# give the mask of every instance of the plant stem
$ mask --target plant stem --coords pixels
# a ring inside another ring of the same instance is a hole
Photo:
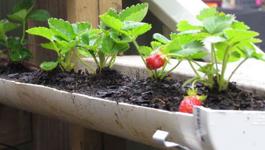
[[[187,86],[187,84],[191,83],[199,78],[195,77],[193,78],[192,78],[188,80],[187,80],[182,84],[182,88],[185,88],[183,87]]]
[[[201,68],[202,67],[198,62],[194,61],[192,61],[193,63],[197,65],[197,66]]]
[[[113,61],[115,61],[117,54],[115,54],[117,53],[113,54],[107,63],[107,66],[111,68],[113,64]]]
[[[140,53],[140,47],[136,40],[133,40],[133,44],[134,44],[142,60],[146,66],[147,66],[147,65],[144,58]]]
[[[141,54],[140,51],[140,47],[136,40],[133,40],[133,43],[137,50],[139,55],[140,55],[140,56],[148,71],[149,72],[151,72],[151,74],[154,74],[154,71],[149,69],[148,68],[146,62],[144,58]]]
[[[93,68],[83,60],[79,53],[77,53],[79,52],[75,53],[77,58],[78,58],[82,65],[84,65],[87,69],[92,70],[93,70]]]
[[[215,69],[216,67],[215,72],[216,70],[216,77],[218,82],[219,80],[219,71],[217,59],[214,47],[214,44],[211,44],[211,48],[212,58],[211,58],[213,63],[215,64]]]
[[[197,77],[201,78],[201,77],[193,65],[191,61],[192,60],[188,60],[188,62],[190,65],[192,69],[196,75]]]
[[[228,46],[225,51],[224,57],[222,65],[221,75],[218,81],[219,91],[220,91],[224,90],[224,86],[223,88],[225,80],[224,77],[227,66],[227,65],[229,58],[229,54],[230,46]]]
[[[100,71],[105,67],[106,61],[105,54],[103,52],[99,51],[98,54],[100,67]]]
[[[165,69],[168,63],[166,62],[163,66],[163,67],[158,73],[160,79],[162,79],[162,77],[164,74]]]
[[[163,73],[165,74],[161,76],[161,79],[165,78],[165,77],[173,71],[180,65],[182,61],[179,61],[175,66],[165,73]]]
[[[25,34],[26,22],[24,20],[22,23],[22,34],[21,41],[20,42],[22,46],[25,39]]]
[[[74,50],[70,50],[67,55],[66,57],[65,64],[66,62],[66,67],[65,65],[66,69],[65,67],[64,69],[69,72],[70,71],[73,69],[72,66],[72,57],[74,53]]]
[[[100,65],[93,51],[89,51],[92,57],[96,64],[99,69],[100,67]]]
[[[245,58],[244,60],[240,62],[238,66],[233,70],[227,81],[229,82],[237,70],[250,58]]]

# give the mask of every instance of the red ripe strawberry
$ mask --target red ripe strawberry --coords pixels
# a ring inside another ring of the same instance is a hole
[[[150,70],[155,70],[160,68],[164,66],[166,60],[165,57],[160,54],[156,54],[152,55],[146,58],[146,62],[147,66]]]
[[[179,107],[179,111],[181,112],[188,113],[192,113],[193,111],[193,107],[196,106],[201,106],[202,104],[201,100],[200,100],[199,96],[186,96],[181,102]]]

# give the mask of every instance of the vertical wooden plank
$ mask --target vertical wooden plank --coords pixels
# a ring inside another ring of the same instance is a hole
[[[103,150],[103,134],[96,131],[91,130],[83,128],[77,125],[71,125],[70,128],[70,142],[71,150]]]
[[[76,125],[72,125],[69,130],[70,130],[69,134],[71,135],[69,138],[71,142],[70,144],[71,150],[83,150],[84,148],[83,149],[84,141],[85,129],[81,127]]]
[[[58,120],[39,115],[33,115],[33,123],[32,121],[33,127],[33,145],[32,149],[35,150],[70,150],[69,143],[69,124]]]
[[[67,16],[68,20],[72,22],[81,21],[88,21],[92,23],[95,28],[98,24],[99,5],[98,0],[67,0]]]
[[[106,134],[104,134],[104,150],[126,150],[127,142],[126,140],[121,138]]]
[[[126,150],[126,140],[121,138],[105,134],[104,135],[104,150]],[[109,8],[113,8],[119,10],[123,9],[122,8],[122,0],[99,0],[99,13],[102,14],[108,10]]]
[[[30,142],[32,138],[31,129],[31,114],[23,111],[8,107],[0,104],[0,143],[2,143],[10,145],[14,145]]]
[[[85,128],[84,145],[82,150],[103,150],[104,146],[103,139],[103,133],[101,133],[97,131],[86,129]],[[74,150],[76,149],[71,149]]]
[[[40,43],[44,42],[45,40],[42,38],[41,38],[34,36],[29,36],[29,48],[32,52],[33,55],[32,58],[31,62],[37,65],[44,61],[53,60],[55,57],[55,53],[51,51],[41,48]],[[37,0],[36,8],[44,9],[48,10],[51,15],[51,17],[61,18],[66,19],[66,5],[65,0]],[[29,29],[30,27],[39,26],[43,26],[47,25],[47,22],[39,22],[32,21],[28,22]]]
[[[70,150],[69,143],[69,124],[55,119],[50,119],[50,118],[35,114],[34,113],[32,118],[33,134],[33,144],[32,149],[35,150]],[[42,49],[39,44],[46,41],[40,38],[33,36],[29,36],[29,47],[32,51],[33,55],[32,63],[38,64],[46,60],[50,60],[55,58],[55,54],[51,51]],[[52,17],[61,18],[66,19],[66,4],[64,0],[37,0],[36,8],[44,9],[48,10]],[[43,26],[47,25],[47,22],[29,22],[28,25],[29,27],[38,26]]]
[[[122,8],[122,0],[99,0],[99,14],[102,14],[110,8],[114,8],[118,10],[121,10]]]
[[[97,0],[67,0],[67,19],[71,22],[84,21],[90,21],[95,28],[97,26],[99,21],[98,17],[99,11],[99,1]],[[102,148],[102,133],[95,131],[94,131],[80,127],[80,126],[73,125],[71,126],[70,127],[70,142],[71,150],[101,150]]]

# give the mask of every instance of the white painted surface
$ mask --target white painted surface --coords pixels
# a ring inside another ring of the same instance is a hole
[[[204,108],[196,108],[194,112],[197,119],[197,133],[204,149],[211,150],[264,150],[264,140],[263,135],[265,135],[265,112],[249,111],[228,111],[212,110]]]
[[[175,112],[171,112],[122,103],[117,104],[116,102],[88,96],[80,94],[66,92],[43,86],[21,83],[0,79],[0,103],[20,109],[60,119],[92,129],[134,141],[160,148],[162,146],[153,141],[152,136],[156,130],[161,129],[170,132],[170,140],[180,144],[191,148],[195,150],[201,150],[200,144],[197,139],[195,133],[195,125],[192,115]]]
[[[194,24],[198,23],[196,17],[202,9],[207,8],[206,4],[200,0],[143,0],[141,1],[148,2],[150,6],[150,9],[155,16],[156,16],[166,25],[173,31],[177,30],[176,29],[176,25],[179,21],[184,20],[188,20]]]

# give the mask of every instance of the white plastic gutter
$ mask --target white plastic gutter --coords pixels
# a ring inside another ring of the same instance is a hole
[[[68,121],[85,127],[121,137],[159,148],[172,147],[177,147],[183,150],[264,150],[265,120],[265,111],[226,111],[209,109],[202,107],[196,108],[193,114],[186,114],[178,112],[172,112],[149,108],[97,98],[81,94],[67,92],[43,86],[16,82],[3,79],[0,78],[0,103],[28,111]],[[264,68],[265,64],[260,62],[252,61],[246,63],[249,63],[259,66],[257,69],[248,65],[251,69],[243,68],[236,73],[234,80],[240,85],[253,85],[252,90],[254,92],[261,91],[259,92],[265,94],[265,83],[263,78],[265,75],[265,71],[261,71],[259,68]],[[126,56],[117,58],[114,68],[119,71],[130,76],[141,77],[147,76],[145,66],[139,56]],[[174,73],[173,77],[184,79],[193,75],[187,62],[183,62]],[[248,72],[241,74],[244,70],[252,70]],[[94,64],[90,61],[92,66]]]
[[[206,4],[200,0],[140,0],[144,2],[148,2],[150,7],[151,12],[161,20],[170,30],[175,31],[176,29],[176,25],[179,21],[184,20],[188,20],[195,24],[197,23],[197,21],[196,17],[202,9],[209,7]]]

